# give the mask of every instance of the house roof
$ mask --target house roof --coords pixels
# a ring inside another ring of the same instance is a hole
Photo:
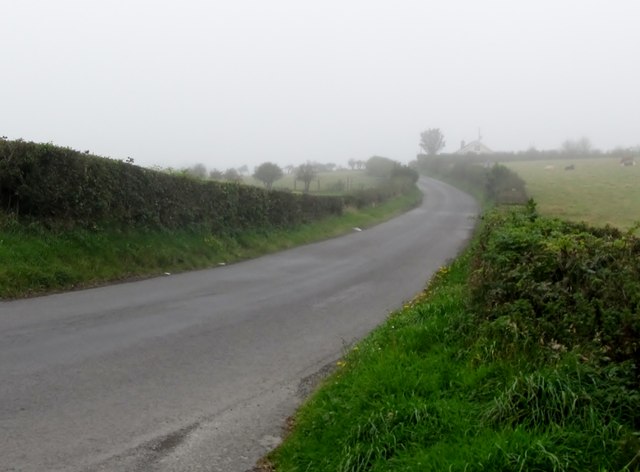
[[[457,154],[490,154],[495,152],[479,140],[475,140],[470,142],[454,153]]]

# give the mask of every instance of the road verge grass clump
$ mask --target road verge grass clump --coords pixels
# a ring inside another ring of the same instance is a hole
[[[640,466],[640,397],[638,377],[638,325],[640,302],[640,243],[632,234],[611,229],[593,228],[540,217],[532,201],[525,207],[495,210],[485,216],[472,245],[449,267],[440,269],[423,294],[407,304],[358,345],[346,352],[336,371],[297,413],[290,437],[269,457],[276,471],[351,471],[532,470],[576,471],[589,470],[637,470]]]

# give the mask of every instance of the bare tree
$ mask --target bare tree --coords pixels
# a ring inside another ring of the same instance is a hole
[[[440,129],[436,128],[431,128],[433,129],[428,129],[420,134],[421,140],[420,145],[427,154],[428,155],[435,155],[445,147],[446,143],[444,137]]]
[[[583,155],[587,155],[592,153],[592,146],[590,141],[587,137],[583,137],[576,141],[572,140],[565,140],[562,144],[562,151],[566,154],[579,156]]]

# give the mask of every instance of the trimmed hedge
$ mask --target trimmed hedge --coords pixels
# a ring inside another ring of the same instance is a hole
[[[68,148],[22,141],[0,140],[0,205],[2,210],[22,217],[37,219],[53,226],[78,226],[90,228],[103,224],[171,229],[191,226],[206,226],[216,232],[231,232],[244,229],[270,227],[286,227],[332,215],[340,215],[343,209],[343,198],[300,195],[236,184],[196,180],[186,176],[171,175],[115,160],[82,153]]]

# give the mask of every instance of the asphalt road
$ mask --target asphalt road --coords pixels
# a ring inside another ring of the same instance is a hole
[[[324,367],[334,364],[346,347],[375,327],[395,308],[421,290],[431,274],[460,251],[474,226],[477,206],[469,196],[435,180],[423,179],[425,198],[423,206],[384,224],[343,237],[224,267],[18,301],[0,302],[0,471],[247,471],[259,457],[278,443],[282,426]]]

